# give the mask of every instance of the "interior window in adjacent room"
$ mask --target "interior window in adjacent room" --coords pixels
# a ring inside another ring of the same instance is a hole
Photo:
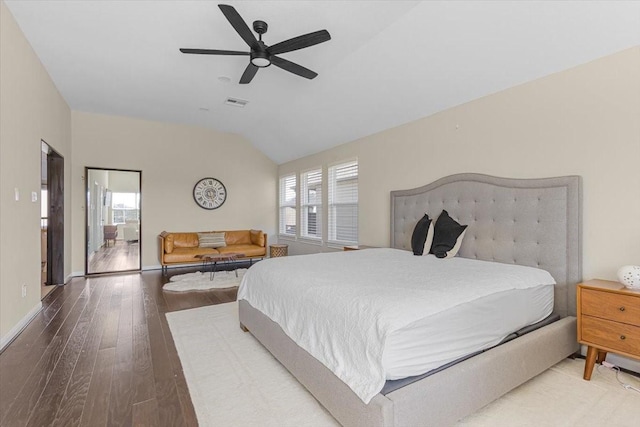
[[[296,228],[297,221],[296,206],[297,185],[296,174],[293,174],[280,177],[279,196],[279,234],[294,237],[296,236]]]
[[[341,244],[358,244],[358,159],[334,165],[328,168],[328,239],[330,243]]]
[[[139,211],[140,197],[139,193],[119,193],[113,192],[111,201],[112,215],[112,224],[124,224],[128,220],[139,220]]]
[[[315,239],[322,239],[322,168],[307,171],[301,174],[301,237]]]

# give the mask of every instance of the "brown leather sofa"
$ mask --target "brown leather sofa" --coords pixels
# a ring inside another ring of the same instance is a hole
[[[159,249],[159,257],[163,273],[166,273],[168,266],[181,264],[198,263],[203,262],[197,255],[233,253],[239,253],[244,254],[245,258],[251,260],[266,257],[267,234],[259,230],[234,230],[232,231],[213,231],[200,233],[223,233],[226,246],[214,248],[208,247],[200,247],[198,232],[168,232],[164,231],[158,236],[160,240]]]

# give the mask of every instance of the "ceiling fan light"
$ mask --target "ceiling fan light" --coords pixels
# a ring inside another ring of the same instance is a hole
[[[267,67],[271,65],[271,61],[270,61],[267,53],[265,52],[257,52],[253,53],[252,51],[251,58],[251,63],[256,66],[262,68]]]

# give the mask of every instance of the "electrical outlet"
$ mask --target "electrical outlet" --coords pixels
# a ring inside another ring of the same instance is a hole
[[[22,296],[23,298],[27,296],[27,286],[28,285],[24,284],[22,286]]]
[[[38,198],[38,196],[37,192],[32,192],[31,195],[31,201],[33,202],[37,202]]]

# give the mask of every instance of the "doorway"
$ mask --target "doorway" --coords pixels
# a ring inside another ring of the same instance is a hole
[[[141,232],[142,226],[141,203],[141,171],[137,170],[109,169],[85,167],[86,199],[85,268],[86,275],[122,272],[141,271]]]
[[[43,298],[58,285],[64,285],[64,158],[49,146],[45,141],[41,140],[41,218],[40,222],[41,236],[41,298]]]

